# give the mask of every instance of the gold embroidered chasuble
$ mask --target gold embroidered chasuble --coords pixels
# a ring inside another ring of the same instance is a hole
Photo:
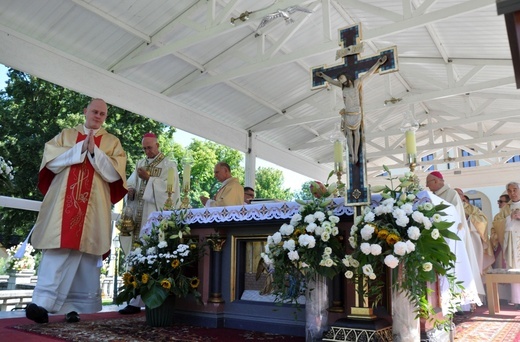
[[[111,205],[116,203],[126,195],[126,155],[122,148],[119,139],[100,128],[94,137],[97,147],[106,154],[110,163],[121,179],[111,183],[107,182],[99,172],[95,170],[86,156],[82,163],[67,166],[60,172],[55,174],[45,167],[49,162],[71,149],[79,142],[84,140],[87,136],[82,124],[72,129],[66,129],[46,143],[39,174],[39,188],[45,196],[39,213],[31,239],[33,246],[39,249],[68,248],[95,255],[102,255],[110,249],[112,229],[111,220]]]

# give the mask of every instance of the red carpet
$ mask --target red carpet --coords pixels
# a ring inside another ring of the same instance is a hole
[[[215,329],[178,324],[168,328],[149,328],[145,323],[144,313],[123,318],[118,312],[103,312],[98,314],[81,315],[81,322],[74,324],[65,324],[63,315],[51,316],[49,324],[35,324],[25,318],[10,318],[0,319],[0,336],[2,341],[21,342],[74,341],[110,341],[114,342],[147,341],[161,342],[166,341],[184,341],[188,342],[207,341],[219,342],[252,341],[262,341],[303,342],[304,338],[224,328]],[[520,311],[514,310],[512,306],[502,305],[502,310],[499,315],[490,316],[486,307],[479,307],[474,313],[458,316],[454,319],[456,326],[455,342],[520,342]]]
[[[84,342],[97,341],[137,341],[152,341],[156,342],[169,341],[196,342],[207,342],[262,341],[304,342],[304,337],[298,337],[225,328],[217,328],[219,329],[192,326],[183,324],[175,324],[171,327],[165,328],[156,328],[147,326],[145,320],[144,313],[130,316],[122,316],[116,312],[110,312],[87,315],[81,315],[81,322],[72,324],[65,323],[62,316],[50,316],[49,324],[35,324],[25,318],[9,319],[0,320],[0,335],[3,341],[53,341],[60,340]]]
[[[490,316],[486,307],[478,307],[474,313],[469,313],[463,316],[457,316],[453,319],[456,326],[455,342],[478,342],[482,341],[489,342],[520,342],[520,311],[514,310],[514,307],[506,305],[502,305],[502,310],[498,315]]]

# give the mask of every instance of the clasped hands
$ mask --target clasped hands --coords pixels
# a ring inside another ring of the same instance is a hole
[[[511,212],[511,219],[516,220],[520,220],[520,209],[516,209]]]
[[[82,152],[83,153],[88,150],[88,151],[90,154],[94,154],[94,149],[95,145],[94,136],[93,130],[90,130],[88,134],[86,139],[83,141]]]

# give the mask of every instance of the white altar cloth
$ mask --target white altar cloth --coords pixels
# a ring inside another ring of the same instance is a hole
[[[274,202],[269,203],[263,203],[233,206],[189,209],[186,215],[186,224],[199,223],[227,222],[240,221],[258,221],[276,219],[290,219],[294,214],[298,213],[301,205],[295,202]],[[153,225],[159,223],[162,219],[171,215],[172,211],[158,211],[150,214],[146,223],[141,230],[141,235],[150,233]],[[344,198],[338,198],[334,199],[335,205],[334,214],[339,217],[344,215],[348,216],[352,216],[354,212],[354,208],[349,206],[344,206]]]

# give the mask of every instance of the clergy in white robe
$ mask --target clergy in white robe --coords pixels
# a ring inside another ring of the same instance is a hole
[[[135,227],[134,226],[133,238],[136,242],[143,233],[142,228],[146,223],[150,213],[162,210],[168,197],[167,190],[168,179],[169,175],[173,190],[172,196],[172,200],[174,207],[178,207],[180,199],[180,192],[178,171],[176,162],[171,160],[159,151],[159,145],[155,133],[147,133],[143,136],[142,143],[142,147],[147,157],[138,161],[134,171],[128,180],[128,186],[127,207],[132,208]],[[138,296],[129,302],[127,306],[119,311],[122,314],[134,314],[140,312],[140,308],[145,305],[140,296]]]
[[[493,231],[495,231],[497,235],[499,244],[502,248],[506,268],[511,269],[520,269],[520,204],[520,184],[516,182],[509,182],[506,187],[507,192],[510,198],[510,202],[505,205],[495,217],[493,223]],[[511,302],[518,305],[520,304],[520,284],[511,284]]]
[[[471,233],[467,224],[463,204],[457,192],[444,183],[443,175],[437,171],[432,171],[426,178],[426,184],[431,191],[446,202],[454,205],[459,217],[459,223],[457,229],[457,234],[463,243],[465,248],[470,268],[463,271],[471,273],[479,295],[485,296],[485,292],[479,266],[478,260],[471,237]],[[457,242],[455,246],[459,248],[460,243]],[[462,308],[466,310],[467,306]]]
[[[126,193],[126,155],[119,140],[101,127],[107,117],[107,105],[102,99],[93,99],[84,110],[85,123],[74,128],[64,130],[46,144],[39,174],[39,188],[45,196],[36,222],[32,232],[31,241],[33,247],[44,250],[38,272],[38,280],[33,294],[32,303],[26,307],[26,317],[38,323],[45,323],[48,319],[48,313],[67,313],[66,318],[68,322],[79,322],[79,312],[89,313],[101,311],[100,270],[102,256],[108,253],[112,241],[111,206],[123,198]]]
[[[174,207],[178,207],[180,203],[180,191],[178,171],[176,162],[171,160],[159,151],[159,146],[156,135],[152,133],[146,133],[143,137],[142,144],[146,157],[138,161],[135,169],[127,181],[129,189],[127,199],[127,205],[132,208],[135,226],[134,235],[134,240],[138,239],[141,233],[141,228],[145,225],[150,213],[162,210],[168,197],[167,190],[168,174],[173,175],[173,187],[172,200]]]
[[[457,281],[462,282],[464,289],[461,295],[461,300],[459,304],[463,307],[467,307],[471,304],[482,305],[477,288],[477,284],[473,275],[464,242],[464,230],[459,229],[461,221],[460,215],[455,207],[441,198],[435,195],[430,193],[429,197],[433,205],[445,204],[450,206],[442,211],[447,215],[441,217],[445,222],[453,222],[452,226],[449,228],[451,232],[455,233],[461,240],[446,239],[451,251],[456,256],[455,265],[453,272]],[[446,276],[439,279],[441,291],[441,307],[445,316],[447,314],[447,310],[450,306],[450,302],[454,301],[449,295],[449,284]]]

